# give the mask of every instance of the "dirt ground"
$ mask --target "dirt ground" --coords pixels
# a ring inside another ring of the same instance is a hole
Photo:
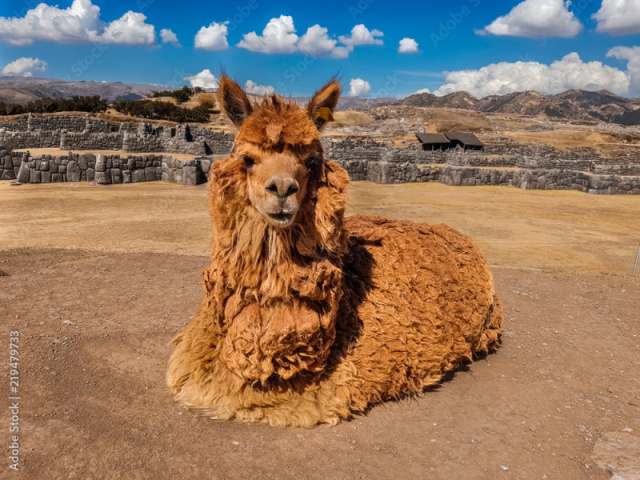
[[[387,403],[338,426],[301,430],[221,422],[197,417],[172,402],[163,379],[170,348],[168,342],[196,312],[201,296],[201,270],[208,264],[209,232],[205,188],[156,183],[102,187],[76,184],[10,186],[0,181],[0,334],[6,349],[2,366],[2,391],[9,406],[9,331],[20,330],[20,473],[11,471],[6,453],[0,461],[0,478],[87,479],[234,479],[257,478],[359,479],[418,478],[608,479],[632,479],[640,476],[640,281],[630,276],[640,236],[640,201],[635,197],[603,197],[570,192],[536,192],[505,188],[455,188],[437,184],[392,186],[355,183],[350,190],[350,212],[372,213],[433,223],[446,222],[471,235],[488,255],[505,308],[504,338],[500,350],[461,369],[439,386],[414,399]],[[9,445],[11,411],[0,410],[0,443]]]

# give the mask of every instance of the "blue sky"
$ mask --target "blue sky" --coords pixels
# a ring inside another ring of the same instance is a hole
[[[77,80],[116,81],[131,83],[151,83],[175,87],[187,84],[213,86],[221,68],[257,93],[275,92],[296,96],[309,95],[334,73],[342,77],[347,95],[402,97],[424,89],[440,94],[463,89],[477,96],[529,89],[551,94],[568,88],[607,89],[623,95],[640,95],[640,0],[526,0],[521,2],[470,0],[408,2],[404,1],[384,2],[380,0],[324,1],[320,11],[316,3],[245,0],[238,2],[203,2],[152,0],[121,1],[85,0],[57,0],[58,4],[0,0],[0,67],[3,75],[29,75]]]

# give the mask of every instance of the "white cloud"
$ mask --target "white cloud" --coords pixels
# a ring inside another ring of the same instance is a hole
[[[328,36],[328,29],[317,25],[308,28],[307,32],[297,41],[297,50],[301,52],[314,56],[331,56],[335,58],[344,58],[348,57],[349,52],[346,47],[337,47],[337,39],[333,39]]]
[[[356,79],[351,79],[349,85],[350,85],[349,96],[362,96],[367,94],[371,89],[370,83],[360,78],[354,78]]]
[[[42,73],[46,71],[47,64],[48,63],[37,58],[32,58],[22,57],[4,66],[0,73],[2,76],[26,76],[30,77],[37,73]]]
[[[255,95],[261,96],[275,94],[275,90],[273,86],[259,85],[251,80],[247,80],[245,84],[245,91],[250,94]]]
[[[374,37],[383,36],[383,32],[375,29],[370,31],[364,24],[360,24],[353,27],[349,36],[338,36],[339,41],[349,48],[351,52],[355,46],[364,45],[383,45],[383,41]]]
[[[568,10],[571,2],[563,0],[525,0],[517,5],[506,15],[499,17],[484,29],[475,32],[479,34],[486,34],[528,37],[574,37],[581,31],[582,25],[572,12]]]
[[[100,20],[100,7],[92,4],[91,0],[73,0],[72,6],[64,9],[42,3],[27,11],[24,17],[18,17],[10,18],[0,17],[0,38],[8,44],[18,46],[30,45],[37,41],[44,41],[60,43],[99,43],[137,45],[153,45],[156,41],[155,26],[145,23],[146,16],[141,13],[128,11],[120,18],[109,23]]]
[[[431,93],[430,89],[426,88],[423,88],[413,93],[416,94],[427,93]]]
[[[198,48],[208,50],[224,50],[229,47],[227,39],[228,31],[227,25],[229,21],[221,23],[213,22],[207,27],[202,26],[195,37],[195,48]]]
[[[376,45],[382,45],[382,40],[374,37],[382,36],[383,32],[376,30],[369,31],[364,25],[356,25],[352,30],[350,35],[340,36],[336,39],[328,35],[328,29],[317,24],[308,28],[305,34],[299,37],[296,32],[294,22],[291,16],[282,15],[278,18],[272,18],[263,30],[262,35],[251,32],[243,35],[243,40],[238,43],[239,47],[252,51],[270,54],[288,54],[298,52],[304,53],[316,57],[347,58],[355,46],[371,44]]]
[[[640,33],[640,0],[603,0],[601,8],[591,17],[598,21],[596,29],[599,32],[604,32],[616,35],[622,35]]]
[[[608,57],[614,57],[618,59],[628,60],[628,66],[627,71],[630,78],[630,86],[629,93],[636,95],[640,95],[640,46],[628,47],[618,46],[611,49],[607,54]]]
[[[213,75],[209,69],[206,69],[195,75],[184,77],[184,81],[185,80],[190,82],[191,87],[199,87],[207,89],[213,89],[218,88],[218,79]]]
[[[111,44],[142,45],[153,45],[156,41],[155,26],[144,23],[147,17],[141,13],[137,13],[129,11],[119,19],[114,21],[107,25],[101,37],[101,42]]]
[[[410,38],[404,38],[400,40],[398,50],[399,53],[418,53],[418,43],[414,39]]]
[[[163,43],[171,43],[176,46],[179,46],[179,41],[176,34],[170,29],[161,29],[160,32],[160,36],[162,40]]]
[[[292,53],[296,51],[296,45],[298,38],[292,17],[282,15],[278,18],[272,18],[268,23],[262,32],[262,36],[258,36],[254,31],[244,35],[243,39],[237,46],[253,51],[265,53]]]
[[[562,92],[568,89],[576,89],[593,90],[606,89],[618,94],[628,93],[630,82],[629,74],[616,68],[607,66],[598,61],[583,62],[577,53],[573,52],[549,65],[536,62],[517,62],[513,63],[503,62],[488,65],[477,70],[465,70],[446,73],[445,78],[446,83],[433,93],[443,95],[457,91],[465,91],[479,98],[491,95],[501,95],[519,91],[534,90],[544,94]]]

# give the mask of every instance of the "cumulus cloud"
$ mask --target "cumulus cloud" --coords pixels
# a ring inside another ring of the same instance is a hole
[[[207,89],[213,89],[218,88],[218,80],[212,73],[209,69],[205,69],[197,74],[190,76],[184,77],[184,81],[185,80],[190,82],[191,87],[199,87]]]
[[[179,45],[179,41],[175,33],[170,29],[161,29],[160,32],[160,36],[162,40],[163,43],[171,43],[176,46],[177,46]]]
[[[604,65],[600,61],[583,62],[577,53],[573,52],[549,65],[536,62],[502,62],[488,65],[477,70],[467,70],[447,72],[445,76],[446,83],[433,93],[443,95],[457,91],[466,91],[479,98],[491,95],[502,95],[519,91],[534,90],[544,94],[560,93],[568,89],[576,89],[593,90],[606,89],[618,94],[623,94],[629,92],[630,82],[629,74],[616,68]],[[619,56],[625,53],[619,50]]]
[[[622,35],[640,33],[640,0],[603,0],[601,7],[592,17],[598,22],[596,29],[599,32],[604,32],[616,35]]]
[[[399,53],[418,53],[418,43],[414,39],[410,38],[404,38],[400,40],[398,50]]]
[[[640,47],[638,46],[630,47],[618,46],[611,49],[606,56],[629,61],[627,71],[630,78],[630,86],[629,93],[636,95],[640,95]]]
[[[37,41],[46,41],[60,43],[96,43],[138,45],[154,45],[156,41],[155,26],[145,23],[146,16],[141,13],[128,11],[120,18],[109,23],[100,20],[100,8],[89,0],[73,0],[72,6],[64,9],[42,3],[27,11],[24,17],[18,17],[10,18],[0,17],[0,38],[8,44],[18,46],[30,45]]]
[[[263,30],[262,35],[252,32],[243,35],[243,40],[238,43],[239,47],[252,51],[270,54],[287,54],[299,52],[314,56],[322,56],[336,58],[346,58],[356,45],[382,45],[382,40],[376,37],[382,36],[383,32],[376,30],[369,30],[363,25],[356,25],[351,31],[350,35],[339,36],[337,39],[329,36],[328,29],[317,24],[308,28],[304,35],[298,37],[292,16],[282,15],[278,18],[272,18]]]
[[[268,23],[260,36],[253,32],[243,35],[243,39],[237,46],[253,51],[264,53],[292,53],[296,51],[296,45],[298,38],[292,16],[281,15],[279,18],[272,18]]]
[[[499,17],[484,29],[475,32],[479,34],[490,34],[502,36],[541,37],[574,37],[581,31],[582,25],[572,12],[567,10],[572,2],[563,0],[525,0],[517,5],[506,15]]]
[[[47,62],[44,61],[37,58],[32,58],[22,57],[4,66],[0,73],[2,76],[26,76],[30,77],[36,74],[45,72],[47,67]]]
[[[110,23],[106,26],[102,35],[100,38],[101,42],[111,44],[140,45],[154,45],[156,41],[155,26],[145,23],[146,16],[141,13],[137,13],[129,11],[122,16],[121,18]]]
[[[247,80],[245,84],[245,91],[250,94],[261,96],[274,94],[275,90],[273,86],[259,85],[251,80]]]
[[[229,47],[227,39],[228,30],[227,25],[229,21],[221,23],[213,22],[207,27],[202,26],[195,37],[195,48],[198,48],[208,50],[224,50]]]
[[[328,29],[317,25],[308,28],[306,33],[297,41],[297,50],[301,52],[314,56],[331,56],[335,58],[344,58],[348,57],[349,51],[346,47],[341,47],[337,46],[337,40],[333,39],[328,36]]]
[[[338,39],[352,51],[355,46],[364,45],[383,45],[382,39],[374,38],[385,35],[383,32],[375,29],[370,31],[364,24],[360,24],[353,27],[349,36],[339,36]]]
[[[356,79],[351,79],[349,84],[350,88],[348,95],[351,96],[362,96],[367,94],[371,89],[370,83],[360,78],[354,78]]]
[[[413,93],[416,94],[427,93],[431,93],[430,89],[426,88],[423,88]]]

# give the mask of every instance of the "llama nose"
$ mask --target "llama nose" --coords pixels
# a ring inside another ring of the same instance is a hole
[[[278,176],[274,176],[266,183],[265,188],[269,193],[276,195],[280,197],[285,198],[296,193],[299,189],[298,182],[293,178],[289,176],[284,177]]]

